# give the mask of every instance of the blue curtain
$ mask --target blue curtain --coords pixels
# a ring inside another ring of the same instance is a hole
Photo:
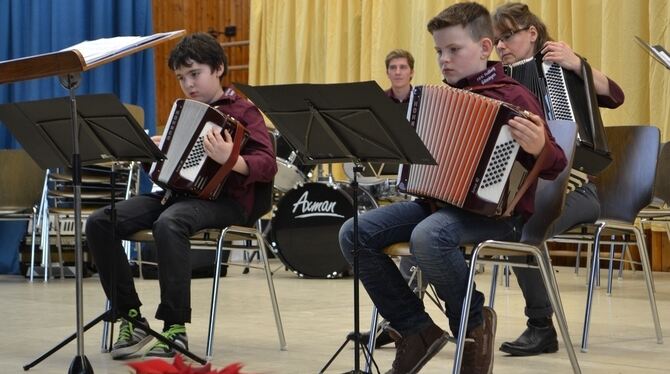
[[[152,34],[151,0],[0,0],[0,61],[56,51],[86,40],[129,35],[141,36]],[[155,134],[155,100],[154,53],[149,49],[81,74],[81,84],[76,94],[99,93],[115,93],[122,102],[140,105],[145,110],[145,127]],[[0,104],[66,96],[68,92],[58,83],[57,77],[45,78],[0,85]],[[14,228],[4,227],[0,224],[0,273],[18,273],[17,249],[22,235],[7,234],[7,230],[27,230],[24,223],[19,229],[15,223],[7,223]],[[0,148],[21,148],[19,144],[8,131],[4,125],[0,124]]]

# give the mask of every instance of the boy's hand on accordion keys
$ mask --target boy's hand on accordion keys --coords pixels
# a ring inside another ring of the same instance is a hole
[[[529,119],[518,116],[516,116],[507,122],[510,127],[512,137],[515,139],[522,149],[536,157],[541,153],[545,143],[545,135],[544,120],[537,115],[527,112]]]
[[[220,164],[224,164],[229,158],[233,148],[233,140],[228,130],[223,130],[223,135],[218,130],[211,130],[206,135],[203,143],[206,154],[215,161]]]

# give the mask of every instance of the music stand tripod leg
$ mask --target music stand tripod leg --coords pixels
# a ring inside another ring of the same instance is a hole
[[[68,337],[32,362],[23,367],[26,371],[33,367],[57,351],[76,338],[78,342],[83,342],[83,332],[89,329],[101,321],[105,319],[112,321],[115,319],[113,308],[116,297],[115,288],[109,301],[109,309],[84,326],[79,325],[80,321],[78,317],[78,328],[76,333]],[[126,320],[134,323],[135,327],[139,328],[148,334],[186,356],[203,365],[207,363],[206,360],[183,348],[152,329],[142,321],[127,314],[122,316]],[[78,346],[82,353],[73,359],[69,373],[94,373],[88,360],[83,354],[83,348]],[[110,195],[110,219],[112,227],[115,227],[116,219],[115,201],[116,169],[116,164],[113,164],[110,176],[110,182],[111,186]],[[78,258],[76,276],[81,284],[83,263],[82,258]],[[78,180],[81,184],[81,175],[73,169],[73,181]],[[112,284],[115,284],[115,278],[116,272],[112,270]],[[83,308],[80,304],[82,298],[77,298],[78,303],[77,308]],[[80,228],[80,225],[75,225],[75,229]],[[79,217],[79,221],[75,217],[75,222],[81,222]],[[110,351],[112,344],[110,335]],[[82,291],[78,288],[77,293]],[[114,328],[112,323],[110,329]]]
[[[353,169],[353,179],[351,183],[353,194],[353,230],[354,236],[353,259],[353,268],[354,278],[353,282],[354,306],[354,331],[348,334],[344,342],[321,370],[319,373],[324,373],[350,340],[354,342],[354,370],[347,372],[356,374],[361,373],[369,374],[360,370],[360,358],[359,354],[360,346],[360,326],[359,303],[359,258],[358,213],[358,189],[357,174],[364,170],[360,165],[356,164]],[[369,351],[367,350],[367,346],[363,345],[364,355],[366,355],[366,361],[371,361],[379,372],[377,365]]]

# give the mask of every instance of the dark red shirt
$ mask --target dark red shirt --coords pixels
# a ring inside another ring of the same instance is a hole
[[[503,65],[499,62],[489,62],[486,70],[465,78],[456,83],[452,87],[463,89],[474,89],[476,93],[514,105],[534,113],[543,118],[543,112],[540,104],[536,97],[522,84],[504,74]],[[549,136],[550,142],[544,145],[549,151],[539,174],[540,178],[552,180],[558,176],[567,164],[564,152],[555,141],[545,122],[545,129]],[[515,213],[520,214],[528,219],[534,211],[534,198],[537,182],[534,182],[528,189],[522,197],[515,208]],[[530,170],[536,161],[534,156],[520,149],[516,159],[526,168]]]
[[[612,109],[616,108],[623,104],[625,96],[623,91],[618,84],[609,78],[607,77],[610,94],[608,95],[597,95],[598,106]]]
[[[271,182],[277,170],[275,154],[268,130],[260,112],[254,104],[237,96],[233,90],[228,87],[223,98],[210,105],[238,120],[246,129],[249,133],[249,138],[240,153],[248,165],[249,172],[247,176],[234,172],[230,174],[226,180],[220,196],[230,197],[238,201],[248,215],[254,205],[254,182]]]
[[[405,98],[401,99],[397,98],[394,94],[392,88],[386,89],[385,93],[390,99],[397,103],[409,103],[410,98],[412,90],[412,86],[410,84],[410,90]]]

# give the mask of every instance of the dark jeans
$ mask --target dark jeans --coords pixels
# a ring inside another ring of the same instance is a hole
[[[161,301],[156,313],[156,318],[173,323],[181,323],[190,322],[191,315],[190,298],[190,287],[191,273],[189,237],[201,229],[223,227],[230,225],[243,223],[245,219],[241,206],[234,200],[224,197],[214,201],[183,197],[172,198],[167,204],[161,206],[161,197],[154,195],[140,195],[116,204],[116,218],[115,232],[110,221],[110,206],[96,210],[87,220],[85,232],[89,250],[95,261],[103,288],[108,299],[112,300],[114,312],[126,313],[130,308],[139,308],[141,304],[135,288],[130,266],[122,246],[122,240],[135,232],[146,229],[152,229],[157,251],[157,261],[159,269],[159,281]]]
[[[468,266],[460,249],[463,244],[475,243],[490,239],[505,240],[519,240],[522,224],[520,218],[494,219],[471,213],[451,206],[440,209],[433,213],[423,204],[415,201],[395,203],[365,212],[359,218],[359,261],[360,279],[380,313],[396,330],[405,335],[416,333],[430,323],[431,319],[425,311],[422,302],[412,291],[390,257],[381,252],[383,248],[393,243],[409,241],[411,251],[426,279],[435,287],[439,297],[446,302],[446,312],[452,332],[457,333],[467,284]],[[353,220],[349,219],[340,229],[340,246],[345,257],[353,264]],[[475,290],[470,311],[468,330],[483,323],[481,313],[484,301],[483,293]]]
[[[574,226],[581,223],[590,223],[594,222],[598,219],[600,212],[600,205],[596,186],[592,183],[588,183],[583,186],[574,190],[567,195],[561,216],[557,219],[549,230],[549,237],[562,233]],[[538,269],[530,268],[514,267],[514,272],[525,299],[526,303],[525,314],[528,318],[538,319],[543,318],[551,318],[553,311],[541,275]]]

